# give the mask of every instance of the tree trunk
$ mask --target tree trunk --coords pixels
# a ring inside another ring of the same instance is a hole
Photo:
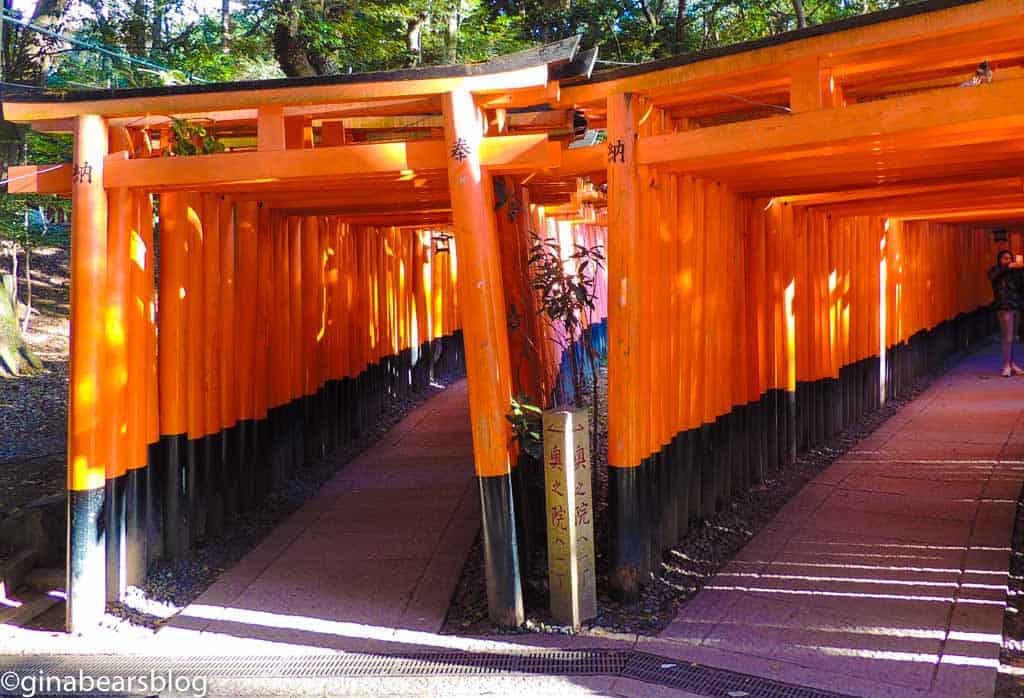
[[[131,10],[130,19],[127,25],[128,45],[128,50],[131,55],[147,55],[148,26],[147,9],[145,0],[134,0]]]
[[[445,34],[446,62],[452,64],[457,63],[458,45],[458,34],[460,25],[459,8],[459,3],[456,3],[449,14],[447,26]]]
[[[422,61],[422,30],[428,18],[427,13],[421,13],[414,18],[408,19],[406,25],[406,43],[407,49],[410,55],[410,66],[418,66]]]
[[[51,61],[51,54],[60,46],[61,42],[34,31],[25,32],[28,39],[26,48],[32,65],[35,81],[40,84],[44,84],[49,72]],[[41,0],[37,4],[32,17],[32,23],[53,32],[59,33],[61,23],[69,5],[69,0]]]
[[[802,0],[792,0],[793,7],[796,14],[798,27],[802,29],[807,27],[807,21],[805,11]]]
[[[302,0],[291,0],[282,4],[282,8],[273,31],[272,43],[276,59],[284,73],[289,77],[308,77],[320,74],[311,60],[304,40],[301,35]]]
[[[41,85],[45,83],[48,74],[51,53],[58,43],[30,30],[3,31],[2,50],[3,55],[1,80],[8,82],[27,80]],[[26,346],[18,323],[16,293],[16,275],[0,275],[3,288],[0,292],[0,377],[23,375],[33,373],[42,368],[40,361]],[[0,120],[0,176],[6,181],[8,166],[24,161],[26,126]],[[58,32],[64,16],[68,8],[69,0],[39,0],[30,19],[33,24]],[[0,185],[0,197],[7,196],[7,183]],[[3,8],[11,8],[10,0],[4,0]]]
[[[231,32],[230,13],[230,0],[222,0],[221,15],[221,48],[223,53],[228,53],[230,49],[230,36]]]
[[[25,343],[17,321],[17,314],[10,290],[16,283],[14,277],[4,273],[0,278],[4,290],[0,294],[0,377],[22,376],[34,373],[42,369],[42,364]]]
[[[677,46],[676,51],[680,53],[685,45],[687,35],[687,17],[686,13],[687,5],[686,0],[679,0],[677,10],[675,21],[674,34],[675,41]]]
[[[641,0],[640,4],[642,12],[650,27],[650,32],[652,36],[656,33],[659,28],[659,16],[646,0]]]
[[[153,50],[158,50],[163,47],[163,42],[165,11],[163,0],[154,0],[151,27],[151,46]]]
[[[22,334],[27,333],[32,311],[32,286],[30,260],[31,251],[29,246],[25,246],[25,268],[26,296],[25,313],[22,321],[21,330]]]

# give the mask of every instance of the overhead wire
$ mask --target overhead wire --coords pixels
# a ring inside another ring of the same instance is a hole
[[[151,60],[116,51],[107,46],[85,40],[67,36],[32,23],[15,15],[13,10],[4,7],[0,13],[0,19],[16,26],[34,31],[59,41],[83,48],[128,63],[146,67],[164,73],[179,73],[186,76],[189,81],[204,83],[209,81],[194,76],[191,72],[179,70],[156,62]]]
[[[37,171],[4,179],[0,179],[0,185],[5,185],[18,180],[34,177],[50,172],[65,166],[65,162],[60,164],[54,165]]]

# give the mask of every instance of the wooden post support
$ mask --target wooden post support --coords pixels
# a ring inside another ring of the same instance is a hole
[[[236,356],[235,283],[235,210],[232,202],[222,198],[219,205],[220,267],[221,344],[219,351],[221,386],[221,425],[224,431],[221,444],[224,482],[224,505],[225,522],[229,523],[237,515],[239,508],[238,488],[233,485],[238,482],[240,466],[238,440],[237,384],[234,369]]]
[[[108,200],[107,260],[107,283],[102,287],[104,335],[102,391],[105,416],[100,420],[107,445],[105,513],[106,574],[106,598],[108,602],[119,601],[125,593],[127,570],[126,509],[128,502],[126,497],[128,464],[132,456],[129,444],[129,409],[127,313],[130,303],[129,270],[130,248],[135,220],[132,191],[122,188],[110,190]],[[132,148],[126,129],[110,129],[109,146],[116,151]]]
[[[141,242],[138,259],[143,260],[144,267],[135,270],[140,288],[137,298],[140,305],[146,345],[142,367],[145,371],[146,398],[145,407],[145,443],[148,466],[145,488],[145,517],[148,522],[149,536],[145,566],[165,555],[164,545],[163,502],[160,496],[164,484],[160,424],[159,366],[156,303],[155,253],[153,224],[154,200],[148,192],[138,198]]]
[[[103,294],[106,284],[107,232],[107,200],[103,185],[103,167],[107,149],[107,126],[104,118],[94,115],[84,115],[76,118],[72,191],[72,274],[68,463],[68,524],[66,625],[69,632],[82,631],[98,623],[103,616],[105,604],[104,531],[99,519],[104,505],[105,464],[101,459],[99,415],[103,402],[101,392],[102,349],[104,342]]]
[[[207,454],[205,434],[205,416],[207,405],[207,397],[204,382],[205,337],[204,316],[204,233],[202,215],[202,194],[191,191],[186,197],[185,232],[187,244],[186,319],[185,329],[186,343],[187,394],[186,407],[188,426],[185,485],[191,540],[195,540],[203,536],[210,495],[203,480],[204,470],[204,458]]]
[[[458,282],[465,340],[466,364],[469,383],[475,461],[481,496],[485,562],[490,618],[496,624],[508,627],[519,626],[524,618],[521,584],[517,555],[515,523],[510,474],[510,426],[506,418],[511,406],[511,378],[507,331],[492,187],[489,174],[481,169],[480,154],[483,126],[472,96],[467,90],[445,94],[442,100],[455,238],[460,260]]]
[[[187,431],[187,337],[186,333],[187,313],[188,244],[186,222],[186,195],[175,192],[163,192],[159,199],[160,249],[158,356],[159,424],[161,451],[163,514],[163,544],[165,556],[172,560],[182,557],[189,548],[188,509],[185,505],[185,466]]]
[[[641,320],[641,304],[639,296],[639,213],[637,205],[637,170],[635,154],[639,117],[639,98],[631,94],[621,94],[608,97],[608,298],[608,414],[610,550],[611,562],[610,583],[615,594],[624,601],[634,601],[639,594],[643,553],[641,502],[640,462],[643,455],[637,442],[642,397],[635,384]]]
[[[286,141],[283,107],[279,105],[265,105],[258,108],[257,125],[257,147],[259,151],[273,151],[284,150]]]
[[[552,614],[558,622],[578,628],[582,622],[597,615],[597,606],[593,530],[592,479],[588,411],[584,409],[571,410],[548,410],[543,417],[543,436],[550,600]]]
[[[202,273],[203,277],[202,318],[203,357],[201,378],[204,391],[203,430],[204,447],[202,480],[207,494],[205,532],[213,538],[223,533],[223,500],[222,491],[224,486],[222,453],[221,380],[220,353],[222,349],[220,231],[220,198],[217,194],[203,193],[200,213],[203,229]]]
[[[253,307],[258,289],[257,272],[258,257],[257,244],[257,232],[259,213],[257,202],[250,201],[238,204],[236,265],[238,276],[236,286],[236,343],[235,375],[238,383],[238,399],[239,431],[238,442],[240,466],[240,492],[241,510],[248,511],[255,504],[255,464],[258,458],[255,447],[256,414],[255,407],[254,354],[255,349],[256,319]]]

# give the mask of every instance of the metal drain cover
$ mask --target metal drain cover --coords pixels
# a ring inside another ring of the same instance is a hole
[[[752,698],[844,698],[839,694],[781,682],[733,671],[680,661],[639,651],[596,649],[560,650],[554,649],[517,652],[425,652],[392,654],[356,653],[280,656],[194,656],[190,657],[101,655],[93,656],[34,656],[0,657],[0,672],[11,671],[21,675],[63,675],[80,673],[91,676],[122,676],[171,671],[178,675],[204,676],[211,679],[262,679],[428,677],[446,676],[461,677],[518,674],[562,676],[603,675],[618,676],[707,696],[748,696]]]

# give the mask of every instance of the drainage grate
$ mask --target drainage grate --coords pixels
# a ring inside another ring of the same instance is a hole
[[[687,662],[677,662],[655,655],[634,651],[629,653],[629,659],[622,673],[624,677],[678,689],[704,696],[748,696],[752,698],[842,698],[838,694],[741,673]]]
[[[61,675],[81,673],[92,676],[125,676],[171,671],[180,676],[204,676],[210,679],[234,679],[367,678],[444,676],[461,677],[514,674],[573,675],[603,675],[620,676],[706,696],[748,696],[752,698],[842,698],[836,694],[741,673],[672,659],[642,652],[600,649],[562,650],[553,649],[503,653],[450,651],[388,654],[362,653],[280,656],[205,656],[183,657],[123,656],[46,656],[0,657],[0,672],[13,671],[20,675]]]

